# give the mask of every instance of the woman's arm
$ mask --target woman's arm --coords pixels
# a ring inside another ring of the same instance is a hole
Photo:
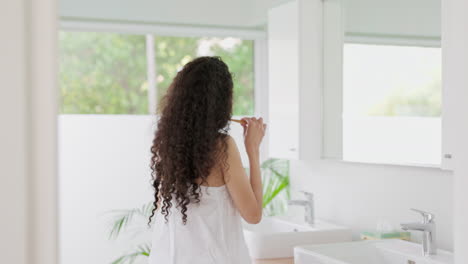
[[[263,124],[262,118],[258,119],[252,118],[245,118],[244,128],[244,139],[247,153],[249,158],[250,170],[250,180],[247,176],[243,167],[238,149],[234,140],[230,136],[228,140],[228,155],[227,160],[228,166],[225,175],[225,181],[233,202],[243,218],[249,223],[255,224],[261,221],[262,215],[262,208],[263,198],[260,167],[259,148],[265,132],[266,125]]]

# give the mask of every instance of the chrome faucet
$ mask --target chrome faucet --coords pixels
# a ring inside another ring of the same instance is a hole
[[[421,231],[423,232],[423,256],[433,255],[437,255],[436,232],[436,225],[434,219],[435,218],[434,214],[415,209],[411,209],[411,210],[421,214],[423,217],[423,221],[414,223],[402,223],[401,225],[402,229],[406,231],[410,230]]]
[[[296,205],[303,206],[305,210],[305,220],[308,224],[313,225],[315,222],[314,203],[313,194],[305,191],[301,191],[304,195],[306,199],[304,200],[292,200],[288,201],[288,205]]]

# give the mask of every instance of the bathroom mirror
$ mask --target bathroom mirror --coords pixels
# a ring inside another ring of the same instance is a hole
[[[441,0],[328,0],[324,2],[324,31],[323,122],[323,158],[366,163],[396,164],[426,166],[441,166],[441,70],[442,66],[441,51]]]

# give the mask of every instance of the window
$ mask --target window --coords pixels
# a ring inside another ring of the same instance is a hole
[[[146,72],[145,37],[136,35],[125,35],[108,33],[74,32],[61,32],[59,36],[60,54],[60,65],[59,82],[61,94],[60,113],[66,114],[147,114],[148,104],[145,87],[146,81]]]
[[[345,43],[343,54],[343,156],[344,160],[384,162],[389,163],[440,164],[441,142],[441,49],[431,47],[378,45]]]
[[[94,32],[61,31],[60,36],[60,80],[61,100],[60,113],[65,114],[147,114],[151,112],[153,102],[159,101],[166,91],[178,69],[197,56],[210,55],[220,56],[228,65],[234,77],[234,98],[233,115],[254,115],[254,41],[235,38],[150,36]],[[154,76],[154,87],[150,87],[149,76]],[[149,98],[149,94],[156,94],[157,99]]]

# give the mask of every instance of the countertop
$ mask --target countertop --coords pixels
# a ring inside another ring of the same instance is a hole
[[[253,260],[253,264],[294,264],[294,259],[292,258],[283,258],[279,259],[266,259],[262,260],[258,259],[259,260]]]

